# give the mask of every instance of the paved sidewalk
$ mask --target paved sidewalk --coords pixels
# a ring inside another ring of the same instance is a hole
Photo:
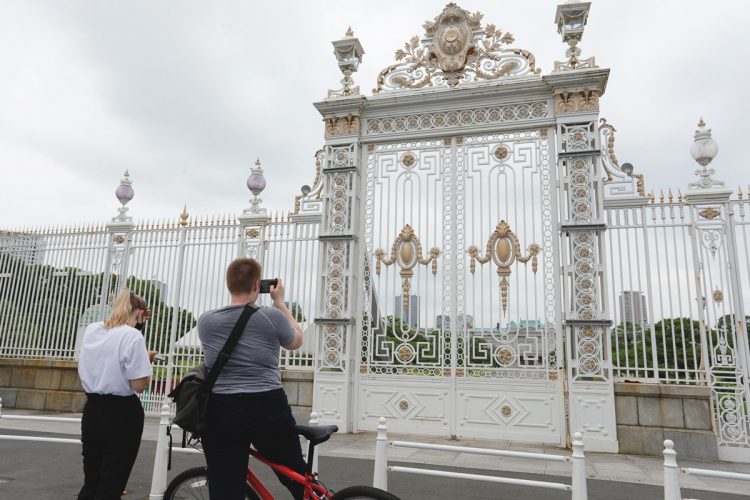
[[[389,460],[412,463],[454,467],[563,476],[570,476],[570,463],[492,457],[462,453],[396,448],[388,448]],[[588,477],[594,479],[656,485],[663,485],[662,458],[588,452],[586,456]],[[320,456],[373,460],[376,440],[373,431],[354,434],[335,434],[330,440],[319,447]],[[451,440],[442,438],[397,434],[389,434],[389,440],[417,441],[442,444],[566,455],[571,451],[556,447],[474,439]],[[750,488],[747,482],[733,480],[683,476],[680,483],[683,488],[688,488],[746,495]],[[79,435],[80,426],[72,423],[13,421],[0,419],[0,434],[4,429],[17,431]],[[750,474],[750,464],[742,464],[722,462],[699,462],[680,460],[678,455],[678,462],[681,467],[692,467],[746,473]],[[149,441],[157,440],[158,418],[148,417],[142,439]],[[3,415],[50,415],[39,411],[3,409]],[[80,417],[80,414],[55,414],[55,416]]]

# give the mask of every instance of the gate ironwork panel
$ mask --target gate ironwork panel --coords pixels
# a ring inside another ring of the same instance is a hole
[[[361,369],[362,373],[423,375],[440,376],[450,365],[450,341],[447,329],[439,322],[450,300],[443,292],[449,290],[445,281],[446,255],[442,247],[448,234],[445,227],[447,213],[445,207],[447,184],[445,180],[450,174],[451,150],[442,139],[369,146],[367,165],[364,238],[367,263],[364,275],[363,312],[361,343]],[[416,251],[431,248],[432,263],[429,269],[422,265],[408,266],[421,257]],[[413,232],[414,240],[397,239],[406,227]],[[385,266],[389,261],[388,255],[392,256],[394,266]]]
[[[555,234],[549,162],[550,158],[548,130],[542,129],[467,137],[458,148],[458,157],[465,161],[463,181],[466,185],[465,235],[469,265],[462,268],[467,280],[465,298],[459,311],[461,339],[458,360],[459,367],[466,368],[466,377],[533,379],[557,378],[557,345],[553,238]]]
[[[555,223],[551,142],[547,128],[470,136],[368,145],[366,155],[366,186],[363,235],[364,247],[361,330],[359,355],[361,392],[358,414],[362,421],[381,413],[397,419],[402,428],[439,426],[459,435],[503,435],[518,432],[522,439],[560,443],[563,432],[561,385],[558,379],[558,316],[555,292]]]

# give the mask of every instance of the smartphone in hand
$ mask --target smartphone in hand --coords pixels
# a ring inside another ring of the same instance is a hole
[[[260,288],[259,293],[270,293],[270,287],[274,285],[274,287],[278,285],[278,279],[261,279],[260,282]]]

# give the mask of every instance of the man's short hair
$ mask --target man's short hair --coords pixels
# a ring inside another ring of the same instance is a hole
[[[231,295],[247,294],[252,292],[254,283],[260,279],[261,271],[261,266],[259,262],[254,259],[248,258],[240,258],[233,261],[228,267],[226,277],[227,286]]]

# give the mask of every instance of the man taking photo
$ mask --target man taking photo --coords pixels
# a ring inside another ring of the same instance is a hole
[[[203,347],[207,370],[212,367],[246,305],[257,308],[245,328],[213,388],[208,410],[207,427],[201,436],[207,464],[210,498],[214,500],[241,500],[245,498],[245,482],[251,445],[271,461],[287,466],[301,474],[306,470],[294,419],[282,386],[279,365],[280,346],[292,351],[302,346],[302,330],[284,303],[284,287],[281,278],[269,289],[274,307],[261,307],[256,305],[260,290],[261,265],[253,259],[241,258],[232,262],[227,270],[226,281],[231,297],[230,306],[204,313],[198,320],[199,337]],[[280,480],[290,491],[295,499],[302,499],[304,487],[278,474]]]

